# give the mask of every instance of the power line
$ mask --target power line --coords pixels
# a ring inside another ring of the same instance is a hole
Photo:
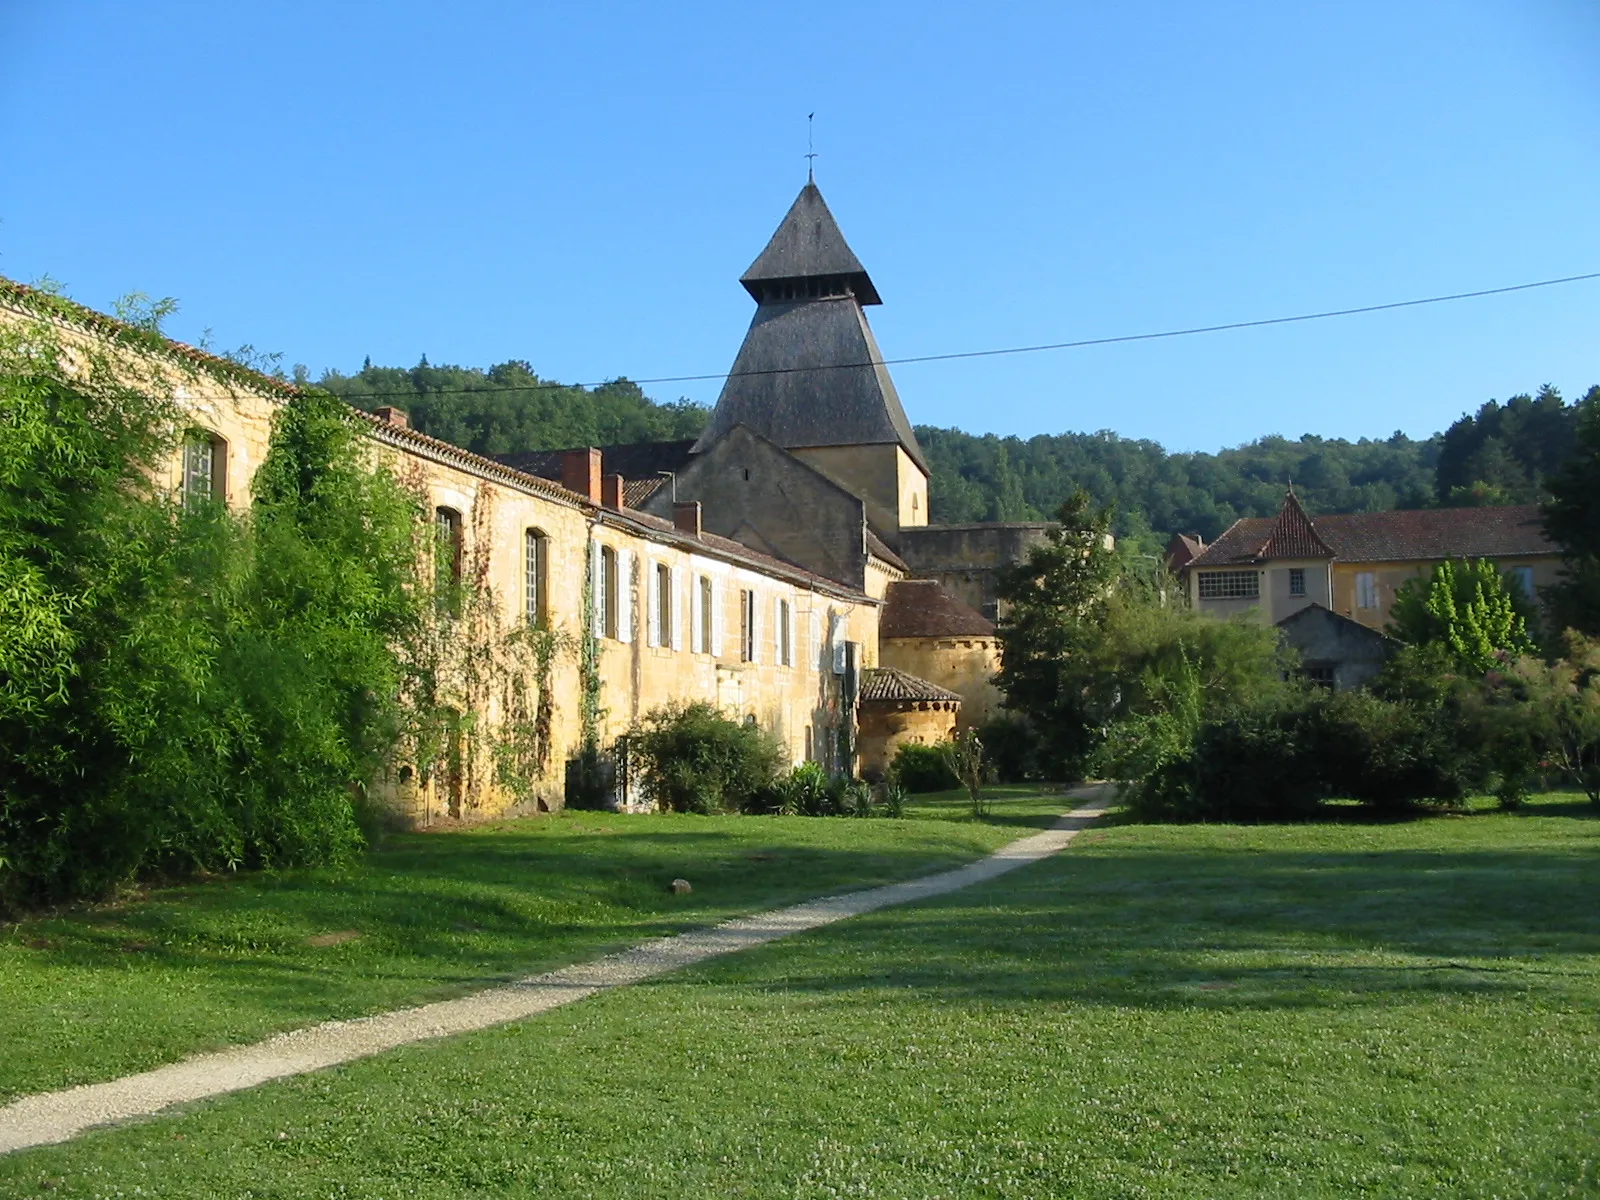
[[[911,364],[1024,354],[1166,339],[1327,319],[1472,299],[1600,279],[1600,271],[1494,288],[1310,313],[1167,330],[1015,347],[912,356],[848,363],[634,379],[621,378],[593,383],[542,383],[504,387],[450,388],[402,392],[365,392],[352,394],[352,398],[404,398],[422,395],[491,394],[602,387],[625,380],[636,385],[714,381],[733,378],[858,369],[866,367]]]

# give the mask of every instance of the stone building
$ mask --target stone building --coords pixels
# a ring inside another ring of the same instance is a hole
[[[579,448],[487,458],[410,429],[405,412],[390,408],[362,415],[375,454],[411,489],[485,597],[483,621],[497,631],[528,624],[558,630],[593,653],[563,655],[542,683],[554,700],[546,763],[513,797],[485,766],[481,746],[454,777],[396,762],[390,783],[394,806],[418,823],[563,804],[567,766],[587,743],[607,754],[642,716],[664,704],[701,699],[774,732],[794,762],[817,761],[836,772],[859,770],[856,748],[861,681],[882,665],[921,694],[948,734],[959,708],[973,721],[994,710],[998,647],[991,622],[973,608],[992,603],[992,574],[1041,527],[928,526],[928,468],[862,308],[880,302],[876,287],[846,243],[816,187],[808,182],[767,247],[740,280],[759,306],[705,434],[694,442]],[[279,407],[297,392],[294,385],[0,279],[0,322],[48,321],[65,340],[94,345],[161,380],[192,421],[166,483],[245,507]],[[505,721],[503,689],[490,679],[473,698],[488,738]],[[886,602],[894,617],[894,638],[879,640]],[[978,601],[964,604],[940,588],[943,579]],[[599,703],[585,708],[586,682],[598,686]],[[630,800],[624,772],[615,800]]]

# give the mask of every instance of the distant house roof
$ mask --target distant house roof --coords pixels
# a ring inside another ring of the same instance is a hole
[[[1308,627],[1323,624],[1336,628],[1342,636],[1370,643],[1376,647],[1397,648],[1399,643],[1388,635],[1317,603],[1313,602],[1275,623],[1293,643],[1298,633]]]
[[[1190,563],[1191,569],[1260,562],[1275,558],[1331,557],[1340,562],[1397,562],[1439,560],[1450,558],[1498,558],[1552,555],[1559,551],[1543,532],[1539,507],[1535,505],[1386,511],[1369,513],[1333,514],[1307,519],[1315,542],[1305,541],[1295,530],[1280,541],[1275,538],[1283,517],[1240,519]],[[1327,554],[1307,553],[1318,543],[1327,548]]]
[[[1183,570],[1190,562],[1204,550],[1205,546],[1204,540],[1197,534],[1180,534],[1173,535],[1166,548],[1163,556],[1169,569],[1175,572]]]
[[[959,705],[962,701],[959,694],[895,668],[878,667],[863,669],[858,700],[866,703],[903,701],[928,702]]]
[[[879,636],[884,639],[937,637],[995,637],[995,625],[978,612],[947,592],[934,580],[908,580],[890,584],[886,590],[885,605],[880,618]]]

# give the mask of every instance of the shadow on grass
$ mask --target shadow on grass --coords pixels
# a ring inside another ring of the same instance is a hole
[[[1590,846],[1570,850],[1315,853],[1207,850],[1201,853],[1120,849],[1053,859],[971,891],[830,928],[825,940],[719,967],[747,983],[798,992],[833,993],[911,989],[944,997],[1003,1005],[1054,1002],[1140,1008],[1290,1008],[1351,1003],[1378,1006],[1426,997],[1491,993],[1590,1004],[1600,979],[1600,864]]]

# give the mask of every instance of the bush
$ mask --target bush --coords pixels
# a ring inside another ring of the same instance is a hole
[[[142,380],[89,359],[69,375],[48,328],[0,333],[0,766],[0,907],[94,896],[141,873],[341,862],[363,845],[357,810],[400,729],[404,672],[394,651],[414,626],[419,604],[412,588],[417,510],[398,482],[369,466],[349,411],[329,397],[306,395],[280,408],[248,515],[211,503],[183,505],[149,487],[175,455],[182,418],[165,400],[175,382],[158,375]]]
[[[1125,744],[1121,761],[1132,781],[1128,799],[1139,814],[1150,819],[1247,821],[1304,819],[1315,814],[1324,798],[1352,798],[1390,812],[1420,803],[1447,803],[1461,799],[1477,779],[1477,759],[1461,750],[1460,729],[1443,712],[1362,692],[1334,693],[1307,688],[1218,717],[1196,719],[1193,707],[1120,729],[1112,744]]]
[[[669,704],[650,713],[629,738],[646,794],[670,811],[705,813],[746,809],[774,787],[782,760],[782,750],[773,737],[754,726],[730,720],[709,703]]]
[[[993,718],[980,727],[979,736],[985,748],[997,780],[1003,783],[1019,783],[1043,778],[1040,762],[1040,738],[1029,722],[1018,716],[1003,715]]]
[[[948,790],[961,786],[943,746],[907,742],[898,748],[890,769],[909,793],[918,794]]]

